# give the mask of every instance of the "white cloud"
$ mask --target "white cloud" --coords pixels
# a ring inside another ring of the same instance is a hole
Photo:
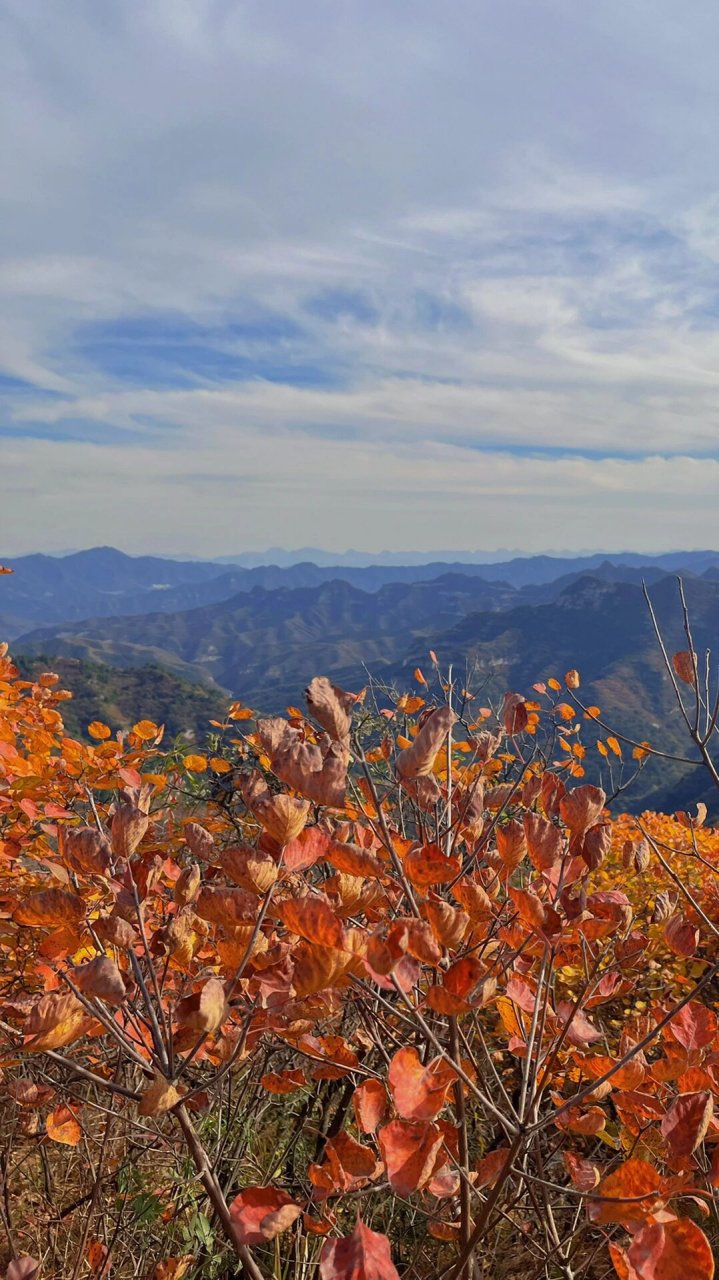
[[[5,549],[112,541],[138,549],[230,551],[265,542],[384,545],[502,545],[697,545],[719,540],[709,497],[719,455],[719,255],[716,227],[718,88],[712,56],[719,28],[716,7],[698,2],[679,22],[670,0],[600,0],[589,8],[561,0],[448,0],[439,10],[434,0],[314,0],[153,0],[121,6],[109,0],[6,0],[0,49],[1,170],[0,373],[29,385],[9,389],[0,431],[0,537]],[[132,376],[92,338],[129,319],[158,335],[192,324],[220,363],[194,367],[191,339],[177,341],[192,376],[173,387],[158,377],[152,351]],[[287,323],[285,336],[261,335],[267,316]]]

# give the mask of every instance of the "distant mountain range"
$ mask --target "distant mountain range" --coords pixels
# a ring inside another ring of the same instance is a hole
[[[647,738],[675,754],[685,754],[686,744],[674,714],[672,690],[658,654],[641,588],[647,583],[670,648],[684,647],[674,574],[682,572],[692,613],[698,651],[713,647],[719,635],[719,552],[687,552],[649,558],[629,553],[614,557],[525,557],[492,564],[341,566],[295,565],[229,569],[221,563],[129,557],[108,547],[56,558],[37,555],[10,561],[15,575],[0,579],[0,629],[23,658],[67,661],[95,696],[104,688],[121,718],[136,712],[196,732],[210,703],[215,709],[231,695],[267,712],[277,711],[298,700],[307,681],[319,672],[352,689],[371,678],[406,689],[416,666],[425,666],[430,647],[459,672],[473,670],[473,686],[483,689],[483,698],[499,700],[508,689],[527,691],[534,682],[579,666],[585,700],[599,705],[612,727],[638,740]],[[698,796],[706,791],[705,777],[671,761],[648,765],[628,802],[662,808],[664,796]],[[147,697],[160,671],[156,713],[137,704],[132,690]],[[132,671],[118,681],[118,668]]]
[[[3,561],[16,572],[4,580],[0,600],[0,631],[9,640],[38,627],[95,618],[152,613],[174,613],[224,601],[258,587],[269,590],[317,587],[340,579],[365,592],[376,592],[387,584],[431,581],[450,573],[516,588],[549,584],[564,576],[586,571],[605,570],[608,565],[624,570],[688,571],[699,575],[711,568],[719,574],[719,553],[709,551],[677,552],[647,558],[631,552],[615,556],[552,557],[544,555],[487,563],[437,562],[405,565],[319,566],[308,561],[286,566],[272,565],[230,569],[221,562],[181,561],[152,557],[132,557],[107,546],[56,557],[38,554]]]

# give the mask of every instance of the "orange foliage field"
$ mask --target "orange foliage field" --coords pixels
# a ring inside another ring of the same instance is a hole
[[[320,676],[309,685],[306,708],[265,720],[236,703],[212,731],[208,753],[183,755],[147,720],[122,735],[95,721],[83,742],[65,736],[57,677],[23,681],[5,650],[0,659],[0,1094],[4,1151],[0,1161],[0,1265],[9,1279],[145,1276],[146,1280],[233,1276],[345,1280],[619,1277],[624,1280],[710,1280],[718,1240],[719,1052],[719,835],[698,816],[609,816],[606,792],[586,779],[590,764],[640,769],[648,748],[603,731],[599,709],[582,707],[577,672],[507,699],[495,715],[432,664],[412,693],[381,704],[372,690],[348,695]],[[675,661],[676,678],[696,690],[696,665],[686,653]]]

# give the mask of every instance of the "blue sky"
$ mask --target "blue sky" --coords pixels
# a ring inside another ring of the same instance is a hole
[[[719,10],[707,1],[601,0],[443,0],[147,0],[141,5],[104,0],[6,0],[0,19],[0,226],[0,549],[6,554],[110,542],[129,550],[212,555],[271,545],[380,548],[664,548],[719,545],[719,97],[715,60]]]

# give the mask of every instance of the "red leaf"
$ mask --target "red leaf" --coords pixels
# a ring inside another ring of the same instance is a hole
[[[327,1240],[323,1246],[320,1258],[320,1280],[400,1280],[399,1275],[391,1260],[390,1243],[387,1237],[370,1229],[358,1219],[357,1224],[351,1235],[337,1240]]]
[[[717,1035],[717,1017],[711,1009],[697,1001],[691,1001],[680,1010],[671,1020],[667,1029],[672,1038],[689,1051],[706,1047],[714,1041]]]
[[[661,1131],[673,1155],[678,1158],[685,1158],[692,1154],[704,1139],[713,1115],[713,1098],[709,1090],[678,1095],[668,1109],[661,1123]]]
[[[284,1192],[271,1186],[245,1188],[230,1205],[230,1213],[237,1242],[242,1245],[253,1245],[265,1243],[271,1240],[281,1232],[289,1228],[301,1212],[300,1207]]]
[[[506,1147],[500,1147],[483,1157],[479,1162],[477,1168],[477,1175],[475,1185],[477,1189],[481,1189],[493,1186],[506,1166],[510,1148]]]
[[[679,651],[673,655],[672,662],[676,675],[685,683],[693,687],[696,685],[696,674],[695,669],[696,655],[690,651]]]

